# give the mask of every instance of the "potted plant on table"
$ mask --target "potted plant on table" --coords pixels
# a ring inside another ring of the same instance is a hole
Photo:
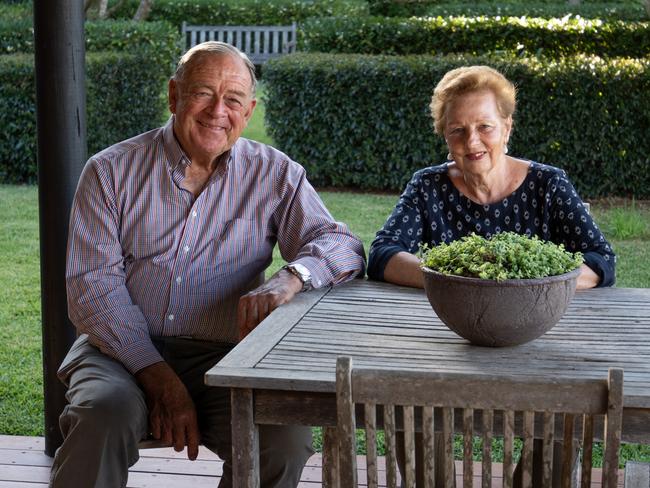
[[[505,232],[486,238],[473,234],[452,242],[422,249],[421,262],[427,296],[436,314],[450,329],[474,344],[488,346],[511,346],[526,343],[540,336],[552,328],[564,314],[574,294],[583,259],[581,253],[567,252],[563,246],[510,232]]]

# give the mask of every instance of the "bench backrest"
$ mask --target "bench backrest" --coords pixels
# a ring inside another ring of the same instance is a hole
[[[262,26],[256,25],[232,26],[187,25],[184,21],[181,28],[186,50],[202,42],[213,40],[225,42],[236,47],[246,54],[254,64],[259,65],[263,64],[270,59],[294,52],[296,48],[296,24],[280,26]]]

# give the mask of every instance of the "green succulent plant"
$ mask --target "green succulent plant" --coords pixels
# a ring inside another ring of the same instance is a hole
[[[447,244],[443,243],[433,247],[425,245],[420,248],[421,265],[447,275],[455,275],[500,281],[508,279],[534,279],[563,274],[578,268],[583,262],[583,255],[579,252],[573,253],[566,250],[563,245],[544,241],[535,236],[530,237],[512,232],[503,232],[487,238],[472,234]]]

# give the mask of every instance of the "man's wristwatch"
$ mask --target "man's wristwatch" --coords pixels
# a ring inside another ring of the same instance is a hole
[[[307,268],[304,265],[297,263],[285,265],[282,269],[284,269],[288,271],[300,279],[303,285],[301,291],[302,292],[307,291],[312,289],[312,279],[311,274]]]

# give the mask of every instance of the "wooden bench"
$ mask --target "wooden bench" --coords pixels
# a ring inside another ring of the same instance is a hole
[[[183,22],[182,27],[182,34],[186,50],[202,42],[213,40],[225,42],[236,47],[246,54],[255,65],[261,65],[270,59],[276,58],[296,51],[296,23],[282,26],[261,26],[257,25],[231,26],[189,25]]]

